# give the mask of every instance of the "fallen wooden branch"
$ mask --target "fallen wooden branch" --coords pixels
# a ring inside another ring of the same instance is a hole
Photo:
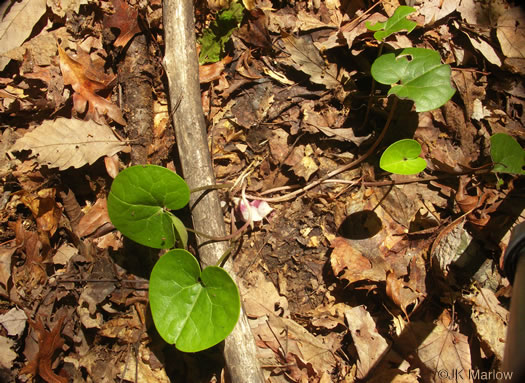
[[[169,85],[169,94],[176,134],[178,149],[184,178],[191,189],[206,185],[216,184],[208,147],[206,127],[202,108],[196,47],[194,19],[193,1],[163,0],[163,18],[165,37],[165,52],[164,63]],[[264,379],[256,357],[256,346],[245,313],[241,309],[241,315],[237,325],[225,341],[224,354],[231,381],[235,383],[263,383]],[[223,216],[217,191],[191,193],[190,206],[195,230],[214,236],[222,236],[226,234]],[[228,246],[226,242],[210,242],[206,239],[197,237],[199,248],[199,257],[203,266],[215,265]],[[228,262],[224,266],[234,278],[232,264]]]

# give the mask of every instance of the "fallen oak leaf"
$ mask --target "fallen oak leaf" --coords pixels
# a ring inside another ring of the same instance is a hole
[[[116,76],[109,76],[102,72],[96,72],[92,69],[71,58],[59,45],[58,48],[60,60],[60,68],[62,72],[65,85],[71,85],[74,91],[73,100],[75,110],[79,113],[85,113],[87,103],[88,108],[86,117],[94,120],[101,123],[101,115],[107,114],[113,120],[122,125],[127,125],[118,106],[94,92],[105,89],[113,82]]]
[[[135,35],[141,31],[138,22],[138,11],[132,7],[124,0],[112,0],[113,7],[115,11],[112,15],[104,17],[104,26],[108,28],[116,28],[121,31],[118,37],[114,42],[115,47],[124,47]]]
[[[20,370],[20,374],[30,374],[34,376],[38,375],[48,383],[68,383],[68,379],[65,377],[59,376],[55,374],[51,367],[53,358],[55,351],[61,348],[64,343],[64,341],[61,335],[62,326],[66,317],[64,314],[58,321],[51,332],[46,330],[40,318],[35,321],[28,319],[28,321],[31,326],[38,334],[39,342],[38,340],[39,349],[36,357]]]

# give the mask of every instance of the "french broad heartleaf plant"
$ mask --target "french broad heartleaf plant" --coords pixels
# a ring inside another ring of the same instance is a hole
[[[451,69],[449,65],[442,64],[440,54],[433,50],[421,48],[407,48],[396,52],[384,54],[378,57],[371,66],[371,74],[375,81],[391,86],[388,95],[395,95],[400,98],[413,100],[417,112],[425,112],[441,107],[454,95],[455,90],[451,85]],[[389,146],[382,154],[379,165],[384,170],[392,173],[406,175],[416,174],[424,170],[426,166],[425,160],[420,157],[421,147],[417,141],[410,139],[402,139]],[[491,136],[491,154],[493,165],[492,172],[501,173],[525,174],[525,151],[513,137],[501,133]],[[400,6],[387,21],[374,24],[367,22],[365,27],[374,32],[374,38],[382,43],[389,35],[402,31],[412,32],[417,24],[405,18],[415,11],[414,7]]]
[[[240,305],[239,294],[236,284],[225,270],[216,266],[210,266],[201,271],[199,264],[193,255],[184,249],[173,249],[161,257],[155,265],[151,274],[149,286],[149,299],[153,320],[159,333],[167,343],[175,344],[178,349],[185,352],[197,352],[208,348],[222,341],[233,330],[240,313]]]
[[[195,257],[185,249],[171,249],[159,259],[151,272],[149,286],[149,297],[153,320],[159,333],[164,340],[184,352],[197,352],[213,346],[223,340],[233,329],[239,317],[240,311],[240,300],[239,293],[234,281],[225,270],[217,266],[210,266],[201,271],[199,264]],[[130,167],[120,172],[113,182],[108,198],[108,212],[113,225],[131,240],[146,246],[157,248],[186,247],[188,236],[185,226],[171,211],[183,208],[189,201],[190,191],[185,181],[175,173],[163,167],[152,165],[139,165]]]

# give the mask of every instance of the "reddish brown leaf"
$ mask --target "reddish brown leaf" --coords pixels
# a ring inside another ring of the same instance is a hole
[[[111,222],[107,210],[107,203],[105,197],[98,200],[80,220],[77,234],[81,237],[89,235],[93,233],[100,228],[105,225]]]
[[[115,13],[110,16],[104,18],[104,27],[111,27],[119,29],[120,33],[117,39],[115,40],[114,45],[118,47],[123,47],[131,40],[134,35],[140,32],[140,28],[138,24],[138,11],[128,5],[127,1],[117,0],[111,0],[115,11]]]
[[[39,350],[36,357],[20,370],[20,374],[30,374],[34,376],[39,375],[48,383],[67,383],[69,379],[56,375],[52,369],[53,353],[62,347],[64,341],[61,335],[62,325],[66,317],[62,316],[58,321],[52,331],[47,331],[39,317],[37,321],[27,320],[31,326],[38,334],[39,342]]]
[[[127,125],[119,108],[108,100],[96,94],[95,92],[107,88],[111,82],[115,79],[115,76],[110,76],[91,67],[85,58],[83,63],[73,59],[59,46],[60,66],[63,76],[65,85],[70,84],[74,90],[73,101],[75,110],[80,113],[86,112],[86,105],[88,105],[87,118],[100,121],[102,115],[106,114],[115,121],[122,125]]]
[[[199,79],[201,84],[211,82],[215,80],[219,79],[226,66],[232,61],[232,57],[228,56],[217,62],[212,64],[204,65],[199,66]]]

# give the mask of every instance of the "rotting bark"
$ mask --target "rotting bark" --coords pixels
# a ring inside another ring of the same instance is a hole
[[[202,108],[196,47],[193,1],[163,0],[163,18],[165,37],[165,51],[164,64],[169,85],[169,91],[180,161],[184,177],[191,189],[207,185],[216,184],[208,146],[205,120]],[[224,355],[232,383],[263,383],[264,379],[256,357],[256,348],[252,333],[245,313],[241,310],[240,319],[233,331],[225,340]],[[222,236],[226,234],[223,216],[217,191],[213,190],[206,192],[191,193],[190,206],[195,230],[214,236]],[[200,259],[203,266],[215,265],[228,246],[226,242],[211,242],[204,238],[197,237]],[[223,266],[235,278],[230,261]]]
[[[131,161],[132,165],[147,164],[147,148],[152,142],[153,114],[152,81],[151,77],[147,74],[151,68],[146,37],[142,34],[134,37],[127,50],[125,58],[119,69],[119,75],[123,88],[123,96],[127,121],[127,125],[125,129],[132,146],[131,157]]]

